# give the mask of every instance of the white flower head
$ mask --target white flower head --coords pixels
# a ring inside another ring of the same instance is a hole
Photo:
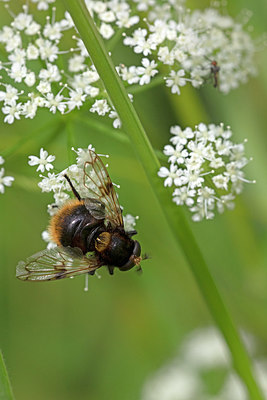
[[[4,176],[5,170],[6,169],[2,168],[0,170],[0,193],[3,194],[5,190],[5,186],[11,186],[13,181],[14,181],[14,177],[10,176]]]
[[[62,185],[62,183],[58,176],[54,173],[50,173],[49,171],[47,178],[46,176],[39,175],[43,178],[38,184],[38,185],[42,190],[42,192],[50,192],[51,190],[55,192],[61,189]]]
[[[70,110],[72,110],[77,107],[78,109],[82,106],[86,99],[87,95],[83,93],[82,89],[80,88],[75,89],[77,90],[71,90],[69,94],[70,97],[68,101],[67,102],[69,109]]]
[[[5,87],[6,90],[4,91],[0,91],[0,101],[4,101],[4,104],[7,105],[11,106],[15,106],[17,101],[19,97],[19,93],[17,89],[9,84],[8,83]]]
[[[49,4],[55,2],[55,0],[30,0],[34,3],[37,3],[37,9],[40,10],[47,10],[49,8]]]
[[[40,107],[48,109],[52,113],[58,111],[65,113],[81,107],[88,98],[92,112],[96,112],[93,106],[97,95],[99,101],[106,101],[107,96],[105,93],[99,96],[101,86],[97,72],[81,39],[77,37],[77,33],[68,13],[60,20],[53,4],[56,0],[32,0],[40,15],[37,22],[32,7],[24,6],[22,11],[17,14],[10,10],[10,14],[13,19],[9,26],[4,26],[0,31],[0,42],[6,54],[2,55],[8,62],[0,62],[1,75],[2,81],[0,93],[1,109],[4,116],[4,122],[11,124],[22,117],[29,118],[34,118]],[[111,31],[115,33],[116,23],[118,18],[115,11],[109,10],[116,17],[111,26],[107,24],[108,13],[103,20],[103,33],[107,39],[111,36]],[[73,42],[70,48],[66,49],[66,35],[72,38]],[[19,84],[24,85],[24,90],[17,89]],[[42,10],[45,14],[43,20],[41,19]],[[61,57],[60,64],[57,60]],[[98,114],[104,115],[103,111]]]
[[[114,34],[115,32],[111,25],[103,22],[100,27],[99,31],[102,37],[107,40],[111,38]]]
[[[137,68],[137,72],[140,77],[139,83],[141,86],[145,84],[148,84],[153,76],[155,76],[158,72],[157,68],[156,70],[157,65],[154,60],[151,61],[147,58],[143,58],[141,63],[142,63],[143,66]]]
[[[109,116],[112,120],[113,118],[113,127],[116,128],[120,128],[121,126],[121,122],[116,111],[115,110],[111,110],[109,114]]]
[[[138,27],[125,37],[123,41],[124,45],[132,48],[135,53],[151,57],[157,63],[159,62],[168,67],[163,74],[167,86],[171,88],[171,92],[180,95],[180,88],[188,82],[197,88],[206,83],[210,82],[219,90],[226,93],[235,88],[255,74],[255,69],[253,60],[256,49],[255,45],[245,28],[229,16],[220,14],[219,10],[211,7],[203,10],[188,10],[183,1],[176,2],[172,1],[155,5],[154,1],[146,0],[143,5],[139,0],[135,0],[138,4],[137,10],[146,10],[146,30]]]
[[[103,116],[109,112],[110,111],[110,107],[107,102],[107,100],[103,99],[105,100],[96,100],[92,106],[90,110],[91,112],[96,113],[99,115]]]
[[[202,123],[195,127],[194,131],[190,128],[183,129],[178,125],[171,127],[170,131],[173,135],[170,139],[171,145],[169,144],[164,147],[163,153],[168,156],[169,168],[162,166],[157,174],[164,179],[164,186],[174,187],[173,196],[173,201],[178,205],[186,205],[193,214],[192,219],[195,221],[214,218],[216,209],[221,213],[226,209],[233,209],[235,196],[242,191],[244,182],[255,182],[246,180],[243,168],[248,162],[244,150],[244,144],[234,144],[230,138],[231,136],[229,126],[225,129],[223,124],[217,126],[213,124],[207,125]]]
[[[32,166],[38,165],[37,170],[38,171],[44,172],[45,170],[49,171],[49,170],[54,168],[52,164],[51,163],[55,160],[55,156],[51,155],[48,155],[48,152],[42,148],[40,150],[40,157],[33,156],[29,156],[29,160],[28,163],[31,167]]]
[[[185,86],[186,82],[188,79],[185,78],[185,71],[182,69],[176,72],[174,71],[171,71],[170,75],[166,80],[166,85],[167,87],[171,87],[171,91],[173,94],[176,93],[179,95],[180,93],[180,87]]]
[[[249,77],[255,75],[254,58],[256,46],[245,28],[228,16],[211,7],[205,10],[188,10],[183,0],[158,3],[154,0],[126,2],[125,0],[99,1],[86,0],[85,4],[94,18],[100,34],[107,42],[121,40],[121,44],[130,48],[134,53],[134,64],[125,66],[123,59],[119,60],[116,69],[126,85],[148,85],[157,77],[166,84],[174,95],[181,95],[181,88],[187,84],[197,88],[206,83],[216,81],[217,90],[227,93],[247,81]],[[9,82],[5,89],[0,91],[4,121],[10,124],[21,117],[34,118],[40,107],[45,108],[54,114],[57,110],[64,114],[81,108],[85,101],[90,112],[105,116],[113,107],[105,91],[86,48],[76,29],[68,12],[60,18],[55,6],[55,0],[31,0],[31,7],[25,6],[16,14],[10,10],[12,20],[9,26],[3,26],[0,30],[0,42],[3,48],[3,61],[0,65],[2,82]],[[45,100],[49,96],[55,98],[62,88],[66,88],[58,105]],[[27,99],[31,93],[35,99],[38,95],[42,101],[29,104]],[[46,18],[36,18],[32,9],[35,5],[40,15],[45,13]],[[146,13],[145,27],[139,15],[140,11]],[[225,130],[223,140],[230,139],[231,134]],[[222,156],[224,149],[218,140],[217,145]],[[209,129],[209,139],[217,133]],[[116,117],[113,126],[119,126],[120,122]],[[201,132],[202,141],[207,140],[203,132]],[[72,40],[68,50],[65,45]],[[26,86],[21,91],[20,85]],[[109,117],[114,118],[112,112]]]
[[[125,214],[127,215],[123,216],[124,228],[126,232],[133,231],[135,230],[136,222],[139,218],[138,216],[134,216],[130,214]]]
[[[22,112],[23,108],[21,103],[17,103],[19,104],[14,104],[11,106],[7,105],[3,107],[2,108],[2,113],[6,115],[4,119],[4,122],[8,122],[6,123],[11,124],[15,121],[16,118],[18,120],[22,114]]]
[[[77,155],[76,162],[77,160],[77,164],[79,167],[83,167],[84,163],[88,161],[91,161],[90,155],[88,151],[89,150],[95,151],[95,149],[92,144],[89,144],[87,148],[88,149],[78,148],[77,150],[73,148],[72,149]]]

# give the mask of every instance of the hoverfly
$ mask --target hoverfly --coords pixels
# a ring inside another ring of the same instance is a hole
[[[142,258],[140,257],[141,247],[138,241],[131,239],[138,232],[134,231],[125,232],[122,213],[115,190],[105,166],[99,156],[92,150],[88,148],[88,158],[83,167],[83,184],[88,192],[88,197],[82,199],[67,174],[63,175],[70,186],[75,198],[65,203],[50,220],[50,234],[57,247],[44,250],[30,257],[25,261],[20,261],[17,266],[16,273],[17,278],[26,281],[48,281],[72,277],[82,274],[88,274],[93,275],[97,269],[104,265],[108,268],[110,274],[113,274],[114,268],[118,267],[120,271],[126,271],[139,264]]]

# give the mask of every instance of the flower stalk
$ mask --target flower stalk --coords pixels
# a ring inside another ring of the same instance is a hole
[[[168,188],[164,188],[160,179],[157,174],[160,164],[135,110],[129,99],[125,89],[117,74],[111,59],[106,50],[102,40],[83,0],[64,0],[67,9],[71,15],[76,26],[110,98],[120,118],[124,130],[129,137],[139,159],[142,164],[156,196],[162,208],[173,234],[182,248],[193,273],[199,288],[216,323],[227,343],[231,353],[234,367],[246,386],[252,400],[264,400],[262,395],[253,376],[251,363],[237,330],[208,269],[206,263],[184,215],[170,200],[171,192]]]

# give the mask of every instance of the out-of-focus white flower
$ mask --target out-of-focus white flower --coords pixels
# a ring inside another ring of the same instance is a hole
[[[84,63],[85,59],[83,56],[79,55],[76,55],[69,59],[69,71],[73,72],[77,72],[82,71],[86,68],[86,65]]]
[[[5,186],[11,186],[13,181],[14,181],[14,177],[10,176],[4,176],[5,170],[6,169],[2,168],[0,170],[0,193],[3,194],[5,190]],[[1,164],[3,163],[2,161]]]
[[[134,216],[130,214],[125,214],[127,215],[123,216],[124,228],[126,232],[132,231],[135,230],[136,222],[139,218],[139,216],[134,217]]]
[[[11,124],[13,123],[15,119],[20,119],[20,115],[22,114],[22,105],[23,104],[19,103],[11,106],[7,105],[3,107],[2,108],[2,113],[6,115],[4,119],[4,122]]]
[[[246,390],[236,374],[232,373],[230,355],[227,346],[218,331],[212,327],[195,330],[190,334],[181,345],[176,355],[164,365],[150,376],[145,383],[141,395],[141,400],[194,400],[198,399],[205,400],[247,400]],[[266,397],[267,394],[266,373],[267,359],[256,360],[255,365],[256,377]],[[251,354],[255,353],[255,342],[254,338],[247,334],[242,334],[246,347]],[[217,389],[214,385],[215,380],[217,383]]]
[[[17,89],[8,84],[5,86],[6,91],[0,91],[0,101],[4,101],[5,105],[14,106],[16,105],[16,101],[17,101],[19,97],[19,93]]]
[[[55,0],[30,0],[34,3],[37,3],[37,9],[40,10],[47,10],[49,8],[49,4],[55,2]]]
[[[100,27],[99,31],[100,33],[103,38],[108,40],[109,39],[113,36],[114,32],[114,29],[111,27],[112,26],[103,22]]]
[[[115,110],[111,110],[109,114],[109,116],[111,119],[115,119],[113,120],[113,124],[114,128],[120,128],[121,126],[121,122],[116,111]]]
[[[40,81],[40,82],[37,87],[37,90],[41,92],[42,94],[51,93],[51,84],[49,82],[45,81]]]
[[[34,85],[36,81],[35,73],[33,71],[29,73],[27,73],[25,78],[24,81],[28,87],[30,87]]]

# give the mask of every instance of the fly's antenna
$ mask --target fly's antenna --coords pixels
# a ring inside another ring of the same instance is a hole
[[[77,191],[74,187],[70,179],[67,174],[64,174],[64,176],[68,182],[71,188],[73,193],[78,200],[80,201],[81,199],[81,197]]]

